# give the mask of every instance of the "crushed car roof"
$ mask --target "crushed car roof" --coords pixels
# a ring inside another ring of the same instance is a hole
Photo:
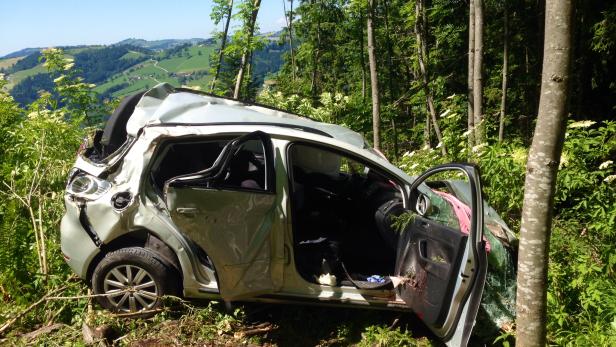
[[[136,137],[140,129],[146,126],[157,125],[208,125],[239,124],[276,125],[310,132],[334,138],[360,148],[366,148],[366,144],[362,135],[342,126],[315,121],[308,118],[267,107],[200,93],[189,89],[176,88],[166,83],[161,83],[145,93],[137,104],[133,113],[127,123],[126,128],[128,135]]]

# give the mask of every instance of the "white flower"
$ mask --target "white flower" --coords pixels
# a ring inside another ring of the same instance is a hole
[[[483,143],[472,147],[472,152],[475,153],[477,152],[484,147],[487,146],[487,143]]]
[[[436,147],[437,148],[443,147],[442,146],[442,142],[439,142]]]
[[[569,161],[569,156],[567,152],[563,151],[561,154],[560,162],[559,165],[559,169],[564,167],[568,165]]]
[[[599,165],[599,169],[605,169],[614,162],[611,160],[609,160],[604,162]]]
[[[616,175],[610,175],[606,177],[603,181],[609,183],[610,183],[615,180],[616,180]]]
[[[597,122],[586,120],[588,121],[580,121],[572,123],[568,125],[568,128],[585,128],[590,126],[596,123]]]
[[[440,118],[442,118],[446,116],[450,113],[451,110],[447,109],[447,110],[439,115]]]

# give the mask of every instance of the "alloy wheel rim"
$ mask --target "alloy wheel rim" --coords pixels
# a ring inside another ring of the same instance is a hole
[[[104,278],[103,287],[104,292],[109,302],[113,305],[116,310],[124,312],[135,312],[152,309],[158,300],[158,288],[153,278],[149,272],[139,266],[133,265],[119,265],[110,270]]]

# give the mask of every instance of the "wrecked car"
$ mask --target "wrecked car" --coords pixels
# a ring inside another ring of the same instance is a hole
[[[451,345],[466,345],[482,302],[485,280],[494,273],[498,300],[516,278],[508,251],[516,238],[492,208],[483,202],[479,170],[471,164],[452,164],[436,166],[418,177],[410,177],[369,146],[361,135],[339,125],[322,123],[275,109],[161,84],[151,90],[125,98],[103,128],[83,143],[68,179],[65,198],[66,211],[61,224],[62,253],[73,271],[90,285],[102,306],[115,312],[146,313],[160,308],[162,295],[235,301],[290,302],[412,311],[439,337]],[[487,312],[488,320],[499,327],[511,320],[500,302]],[[505,264],[505,271],[489,267],[492,262]]]

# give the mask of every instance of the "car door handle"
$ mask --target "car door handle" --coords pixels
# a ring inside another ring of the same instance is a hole
[[[197,212],[197,208],[183,207],[179,207],[175,209],[178,214],[191,215],[195,215]]]
[[[447,266],[448,262],[443,258],[439,256],[435,257],[434,259],[430,259],[428,256],[428,241],[424,239],[423,240],[419,240],[418,245],[418,254],[420,259],[426,262],[434,265],[438,267],[440,267]]]
[[[418,245],[418,253],[420,258],[424,260],[429,260],[427,256],[427,241],[425,240],[419,240]]]

